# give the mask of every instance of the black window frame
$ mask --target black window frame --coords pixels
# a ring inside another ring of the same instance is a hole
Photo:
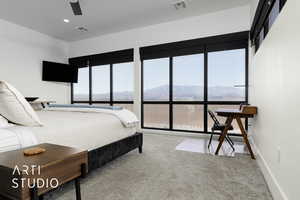
[[[113,86],[114,82],[113,73],[114,67],[112,67],[116,64],[128,63],[132,63],[133,65],[133,54],[134,50],[132,49],[127,49],[125,50],[124,50],[112,52],[100,54],[85,56],[73,58],[70,58],[69,61],[70,64],[80,68],[88,67],[89,71],[89,100],[87,101],[78,101],[74,100],[74,87],[72,82],[71,85],[71,104],[81,103],[86,104],[108,104],[112,106],[116,104],[134,104],[134,100],[130,101],[116,101],[113,99],[114,91]],[[110,84],[109,101],[94,101],[92,95],[93,97],[92,91],[93,85],[92,81],[93,73],[92,67],[102,66],[100,65],[109,65],[110,67]]]
[[[257,7],[250,31],[250,38],[253,46],[255,46],[255,51],[256,53],[261,45],[261,44],[268,34],[271,27],[269,24],[269,20],[270,14],[273,8],[277,1],[279,4],[279,11],[278,15],[282,10],[287,1],[288,0],[260,0]],[[260,41],[260,34],[262,30],[264,31],[264,35],[263,36],[262,41]]]
[[[186,51],[182,54],[178,53],[174,50],[174,45],[176,48],[176,43],[170,43],[169,45],[172,50],[174,54],[172,56],[164,57],[168,44],[164,44],[163,48],[164,52],[160,56],[157,52],[157,58],[169,58],[169,90],[170,94],[169,101],[150,101],[144,100],[144,60],[156,59],[150,52],[148,56],[145,57],[141,55],[141,128],[144,129],[170,131],[196,133],[211,134],[208,125],[208,105],[235,105],[246,104],[248,103],[249,79],[248,77],[249,71],[248,57],[249,53],[248,42],[249,32],[243,32],[223,35],[205,38],[187,41],[179,42],[177,44],[185,44],[197,43],[198,40],[200,46],[197,48],[193,47],[190,51]],[[208,101],[208,53],[212,52],[228,50],[233,50],[236,49],[245,49],[245,101]],[[173,101],[173,79],[173,58],[177,56],[197,54],[202,53],[204,54],[204,101]],[[173,118],[173,105],[204,105],[204,131],[188,130],[174,129],[173,126],[174,121]],[[149,127],[145,126],[144,119],[144,105],[148,105],[146,104],[169,105],[169,128],[165,128]],[[245,40],[243,45],[236,42],[241,35],[241,33],[248,36],[246,40]],[[150,47],[150,49],[159,49],[159,44],[155,47]],[[233,133],[229,135],[240,136],[242,135],[237,133]],[[248,121],[246,118],[246,129],[248,129]],[[224,42],[227,37],[228,41]],[[140,51],[142,54],[143,52],[141,49]]]

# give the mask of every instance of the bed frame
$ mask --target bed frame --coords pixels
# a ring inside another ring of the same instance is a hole
[[[88,152],[88,171],[90,172],[94,170],[119,157],[133,150],[138,148],[139,153],[142,153],[143,139],[143,134],[138,132],[133,135],[113,143],[104,146],[94,150]]]
[[[138,132],[133,135],[113,143],[104,146],[94,150],[88,152],[88,173],[89,173],[94,170],[103,166],[107,163],[137,148],[139,153],[142,153],[143,139],[143,134]],[[51,191],[44,195],[44,200],[48,200],[52,199],[54,193],[62,188],[62,186],[59,186],[59,187]]]

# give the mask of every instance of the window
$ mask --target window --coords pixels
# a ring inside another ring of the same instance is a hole
[[[173,117],[174,121],[173,124],[173,128],[176,130],[180,130],[199,131],[204,131],[204,118],[203,120],[204,112],[204,106],[202,105],[187,105],[175,104],[173,107]]]
[[[116,101],[133,101],[134,81],[134,72],[133,63],[122,63],[120,64],[114,64],[113,67],[113,100]]]
[[[161,104],[163,105],[155,104],[146,104],[145,103],[143,113],[144,111],[144,125],[148,127],[151,127],[165,129],[169,129],[170,126],[169,121],[169,105],[167,105]]]
[[[133,111],[133,63],[132,62],[128,63],[124,63],[105,65],[94,66],[92,67],[80,68],[79,71],[78,83],[72,84],[73,88],[72,103],[80,104],[85,103],[96,105],[113,105],[120,106]],[[91,77],[89,71],[89,70],[91,70]],[[91,79],[91,87],[89,84]],[[89,97],[92,97],[90,102]],[[90,87],[92,92],[90,94]]]
[[[228,35],[212,38],[207,38],[207,41],[212,43],[205,44],[206,40],[202,38],[199,46],[195,45],[199,41],[186,41],[141,48],[142,70],[142,128],[147,129],[153,129],[177,131],[197,132],[204,133],[210,132],[212,124],[208,113],[208,109],[214,110],[218,108],[238,108],[240,103],[247,103],[247,73],[248,33],[245,34],[240,41],[235,38],[234,42],[226,41],[222,41]],[[235,130],[231,132],[237,134],[239,132],[235,123]],[[221,40],[220,44],[215,42]],[[233,34],[230,37],[238,36]],[[175,48],[179,48],[177,52]]]
[[[143,69],[144,73],[144,99],[148,101],[168,101],[169,99],[169,58],[160,58],[162,59],[157,59],[145,60]]]
[[[274,3],[273,8],[272,8],[268,18],[269,28],[273,25],[276,19],[280,12],[280,2],[281,1],[277,0]]]
[[[78,83],[74,83],[73,86],[73,100],[76,101],[89,101],[89,68],[87,67],[83,68],[79,68],[78,73]]]
[[[99,66],[93,66],[92,69],[92,101],[110,101],[110,65],[103,65]]]
[[[274,23],[280,12],[284,6],[287,0],[260,0],[258,5],[252,25],[250,34],[251,36],[251,40],[255,47],[255,51],[257,51],[266,37],[269,32],[270,29]]]
[[[79,80],[78,84],[72,84],[71,102],[78,104],[86,103],[96,105],[115,105],[124,107],[133,111],[134,70],[133,59],[134,50],[132,49],[123,50],[99,54],[70,58],[69,63],[76,67],[85,66],[87,67],[79,69]]]
[[[245,101],[245,85],[246,87],[245,78],[245,59],[246,53],[245,49],[235,49],[237,50],[232,50],[212,52],[208,52],[208,101]]]
[[[204,99],[204,54],[196,54],[194,55],[182,56],[178,56],[173,58],[173,101],[203,101]]]

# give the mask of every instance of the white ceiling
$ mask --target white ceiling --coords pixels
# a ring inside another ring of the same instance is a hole
[[[186,9],[176,10],[171,3],[175,0],[80,0],[83,16],[74,16],[67,0],[1,0],[0,9],[0,18],[38,31],[57,38],[68,41],[74,41],[96,36],[145,26],[184,18],[241,6],[249,4],[249,0],[188,0],[188,5]],[[75,29],[78,26],[83,26],[87,28],[88,32],[81,32]],[[62,21],[66,18],[71,22],[67,24]]]

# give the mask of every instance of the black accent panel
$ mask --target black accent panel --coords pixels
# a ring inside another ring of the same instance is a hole
[[[90,56],[90,66],[104,65],[109,64],[120,63],[129,62],[133,62],[134,53],[134,49],[129,49],[125,50],[117,51],[107,53],[99,54],[94,55]]]
[[[88,60],[91,58],[88,56],[81,56],[83,57],[70,58],[69,60],[69,64],[79,68],[83,68],[88,66]]]
[[[72,6],[72,10],[74,14],[75,15],[82,15],[82,12],[79,1],[75,2],[70,2],[71,8]]]
[[[270,12],[275,1],[276,0],[260,0],[258,7],[257,11],[256,9],[255,21],[253,21],[253,22],[250,33],[251,40],[252,40],[257,37],[261,30],[264,25],[265,22]]]
[[[224,45],[229,46],[234,49],[235,48],[242,48],[248,45],[249,31],[245,31],[243,32],[234,33],[228,34],[215,36],[197,39],[188,40],[184,41],[176,42],[144,47],[140,47],[140,54],[141,60],[152,59],[167,57],[187,55],[202,53],[204,52],[205,44],[213,50],[218,47],[224,47]]]
[[[88,62],[89,62],[89,66],[93,66],[111,64],[128,62],[132,62],[134,58],[134,49],[125,49],[127,50],[123,50],[105,53],[99,54],[90,55],[79,57],[71,58],[69,59],[69,63],[77,67],[84,67],[88,66]]]
[[[272,9],[276,3],[279,3],[279,8],[280,12],[284,6],[286,4],[287,0],[259,0],[259,1],[255,14],[252,24],[250,32],[250,38],[252,42],[252,44],[255,44],[256,45],[256,49],[258,49],[260,44],[260,40],[259,35],[263,29],[264,34],[264,38],[260,38],[263,39],[264,39],[268,33],[269,29],[270,31],[269,23],[269,19],[270,13]]]
[[[140,153],[141,153],[142,148],[143,144],[143,134],[141,133],[136,133],[134,135],[121,140],[107,145],[94,150],[88,152],[88,164],[89,172],[95,169],[99,168],[109,162],[133,150],[137,148],[138,148]]]
[[[218,51],[223,51],[233,49],[231,50],[236,49],[248,48],[248,36],[246,40],[240,40],[224,43],[211,44],[207,45],[207,52]]]
[[[288,0],[281,0],[280,3],[280,11],[282,9],[287,1]]]

